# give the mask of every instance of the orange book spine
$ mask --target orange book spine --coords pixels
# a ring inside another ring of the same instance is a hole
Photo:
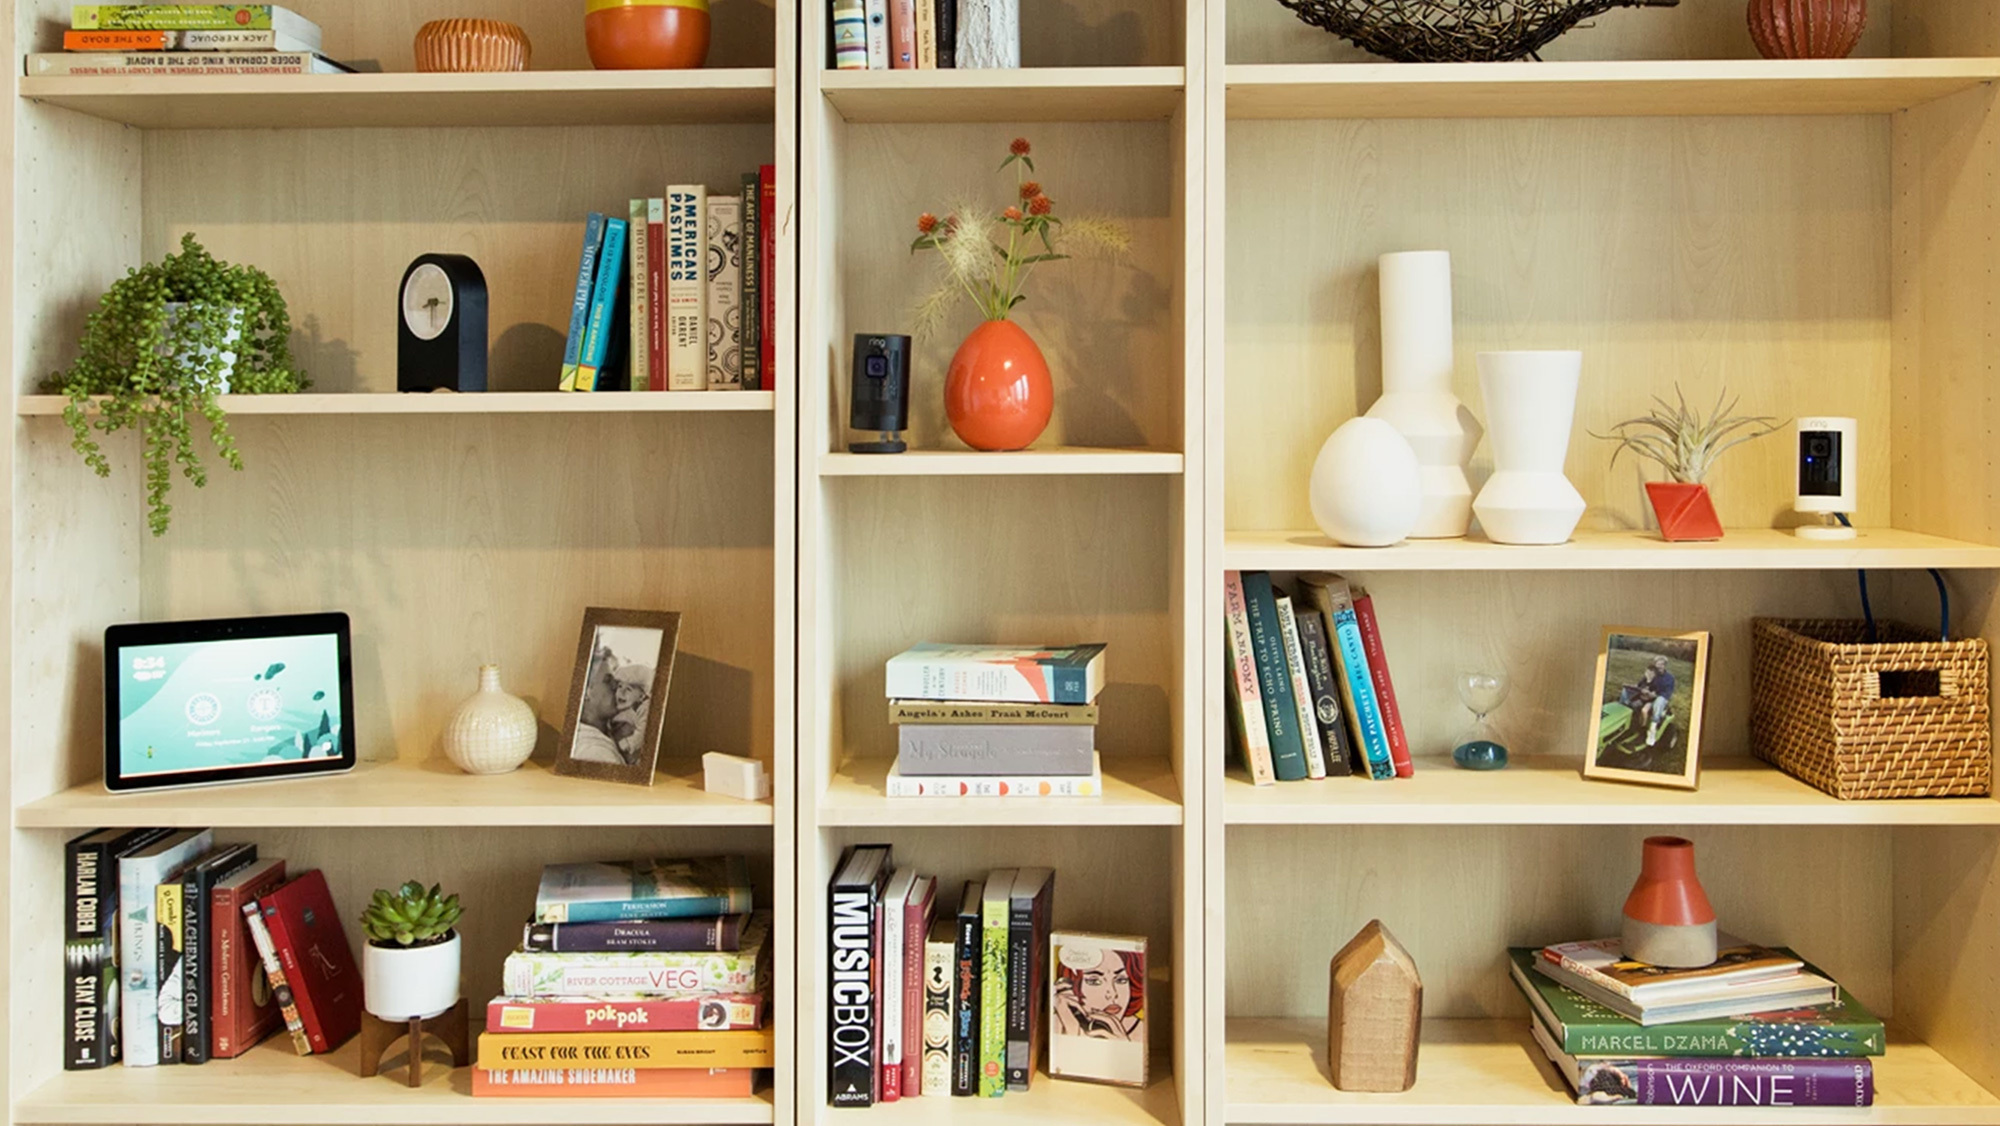
[[[176,33],[162,30],[135,30],[117,31],[95,30],[65,30],[63,42],[64,49],[72,51],[132,51],[168,49],[176,45]]]
[[[507,1070],[472,1069],[471,1093],[475,1096],[584,1098],[593,1097],[715,1098],[748,1098],[754,1093],[753,1068],[699,1069],[568,1068]]]
[[[915,0],[889,0],[890,64],[892,69],[918,69],[917,17]]]

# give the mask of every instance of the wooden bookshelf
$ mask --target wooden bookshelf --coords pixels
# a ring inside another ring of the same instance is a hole
[[[2000,568],[2000,547],[1892,529],[1866,528],[1852,541],[1812,541],[1776,529],[1735,529],[1713,542],[1668,543],[1655,531],[1579,532],[1566,544],[1550,547],[1497,545],[1477,535],[1455,540],[1410,540],[1390,548],[1341,548],[1316,531],[1227,532],[1223,546],[1224,567],[1241,570],[1315,570],[1368,572],[1491,571],[1772,571],[1901,570],[1931,568],[1982,570]]]
[[[879,124],[1165,120],[1174,116],[1183,96],[1184,68],[1173,66],[1127,66],[1119,67],[1038,67],[1018,70],[824,71],[819,84],[827,102],[846,122]]]
[[[770,412],[776,409],[776,392],[728,391],[671,394],[523,392],[492,391],[474,394],[437,393],[419,394],[375,393],[306,393],[287,395],[225,395],[218,398],[228,416],[564,414],[601,414],[699,412]],[[64,396],[25,395],[18,397],[18,413],[23,417],[62,416],[69,402]]]
[[[1103,766],[1103,795],[1084,798],[987,798],[965,799],[891,798],[884,796],[884,782],[891,760],[880,756],[851,759],[834,772],[818,804],[820,824],[827,826],[861,826],[1182,825],[1183,810],[1174,773],[1166,757],[1117,756]]]
[[[820,455],[819,468],[821,477],[872,476],[1002,476],[1179,475],[1184,467],[1183,455],[1167,451],[1065,448],[1033,448],[999,455],[967,451],[911,450],[899,455],[832,453]]]

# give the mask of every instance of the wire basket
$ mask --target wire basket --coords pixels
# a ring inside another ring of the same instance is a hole
[[[1510,61],[1538,57],[1539,50],[1583,21],[1622,7],[1675,7],[1680,0],[1278,0],[1305,22],[1345,39],[1374,54],[1400,62]]]
[[[1840,799],[1983,796],[1991,792],[1991,747],[1987,644],[1982,640],[1940,641],[1936,632],[1894,622],[1880,622],[1873,644],[1866,621],[1756,619],[1753,624],[1752,749],[1758,758]]]

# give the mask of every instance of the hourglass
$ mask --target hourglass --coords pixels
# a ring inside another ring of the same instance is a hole
[[[1459,699],[1474,715],[1473,723],[1456,742],[1453,753],[1454,761],[1459,768],[1484,771],[1503,769],[1508,765],[1509,752],[1488,718],[1504,701],[1509,694],[1510,683],[1505,672],[1467,671],[1459,674],[1456,685]]]

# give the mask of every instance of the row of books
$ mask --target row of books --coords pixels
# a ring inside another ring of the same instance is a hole
[[[323,55],[322,29],[310,20],[277,4],[135,4],[74,5],[70,28],[65,31],[62,52],[29,54],[25,70],[29,76],[314,74],[351,73],[351,69]]]
[[[695,858],[548,865],[543,869],[533,915],[524,925],[522,943],[503,963],[501,994],[488,1003],[485,1031],[479,1039],[472,1091],[479,1096],[635,1097],[749,1097],[757,1070],[773,1065],[773,1035],[764,1018],[772,965],[771,913],[755,908],[747,861],[742,855]]]
[[[239,1056],[284,1025],[301,1055],[333,1051],[359,1030],[361,1006],[359,976],[324,876],[315,869],[288,878],[284,859],[260,858],[255,844],[216,844],[210,829],[96,829],[66,843],[65,1069],[188,1063]]]
[[[670,184],[665,196],[630,200],[625,217],[589,213],[579,258],[560,380],[561,391],[647,391],[772,390],[775,382],[775,288],[768,283],[774,272],[775,165],[764,165],[756,172],[743,174],[738,192],[712,194],[701,184]]]
[[[832,67],[845,70],[930,69],[957,67],[958,0],[830,0]]]
[[[1102,793],[1101,768],[1094,740],[1098,715],[1097,696],[1104,684],[1105,645],[1097,643],[1059,647],[923,644],[916,645],[887,661],[885,680],[890,721],[898,730],[898,758],[884,785],[889,797],[1032,796],[1094,797]]]
[[[1870,1106],[1874,1097],[1872,1060],[1887,1051],[1884,1024],[1850,994],[1787,949],[1758,946],[1724,935],[1713,965],[1673,970],[1624,959],[1618,939],[1509,950],[1511,979],[1530,1004],[1533,1039],[1583,1105],[1758,1106]]]
[[[1378,780],[1412,777],[1413,764],[1371,596],[1339,575],[1316,573],[1298,575],[1292,593],[1277,587],[1267,572],[1226,572],[1224,606],[1228,666],[1224,692],[1229,710],[1228,735],[1255,785],[1359,774]]]

